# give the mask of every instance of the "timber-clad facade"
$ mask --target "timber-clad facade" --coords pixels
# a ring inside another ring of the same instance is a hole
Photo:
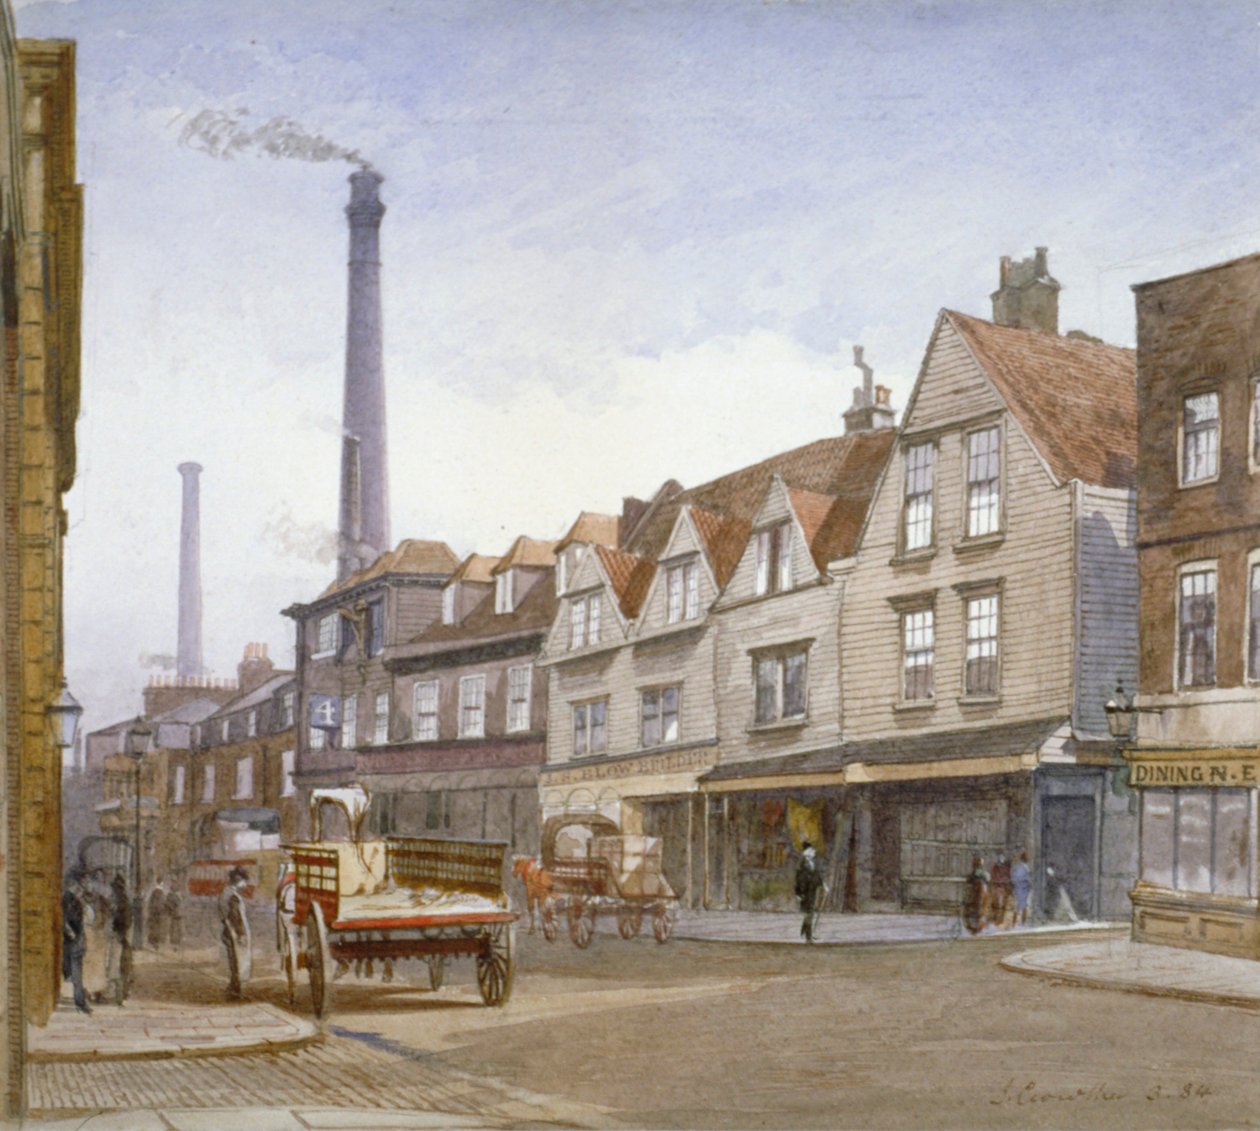
[[[1260,700],[1260,398],[1260,254],[1136,287],[1140,406],[1138,515],[1142,649],[1135,741],[1129,751],[1131,780],[1141,795],[1141,867],[1134,894],[1133,933],[1137,940],[1260,958],[1260,883],[1257,878]]]

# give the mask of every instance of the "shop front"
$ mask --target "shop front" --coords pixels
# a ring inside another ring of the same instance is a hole
[[[1254,747],[1163,750],[1134,748],[1128,754],[1130,784],[1140,795],[1140,862],[1138,880],[1132,892],[1134,940],[1260,959],[1260,903],[1257,885],[1257,791],[1260,787],[1260,752]]]

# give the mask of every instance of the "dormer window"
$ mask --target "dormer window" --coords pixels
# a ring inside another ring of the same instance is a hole
[[[378,655],[383,651],[384,643],[384,600],[377,600],[367,604],[365,629],[366,645],[366,653],[369,657]]]
[[[786,591],[792,587],[791,532],[791,522],[783,522],[755,534],[756,556],[756,595]]]
[[[566,587],[568,568],[568,551],[566,550],[557,556],[555,574],[556,591],[557,595],[562,595]]]
[[[495,608],[496,614],[511,614],[514,610],[514,588],[513,583],[514,571],[510,569],[496,576],[495,601]]]
[[[598,644],[600,640],[602,605],[601,595],[596,593],[585,597],[574,599],[570,605],[570,650],[577,650],[589,644]]]
[[[672,624],[695,619],[699,616],[699,577],[698,562],[693,560],[669,568],[666,575],[667,589],[667,623]]]
[[[442,623],[446,625],[452,625],[456,623],[456,604],[458,584],[454,583],[443,588],[442,601]]]

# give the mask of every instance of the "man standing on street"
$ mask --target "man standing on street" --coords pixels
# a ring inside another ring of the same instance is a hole
[[[63,976],[72,983],[76,1009],[89,1015],[92,1011],[87,1001],[83,977],[83,967],[87,944],[87,927],[88,911],[82,884],[82,872],[76,871],[71,873],[62,898],[63,944]]]
[[[816,917],[816,911],[824,885],[820,871],[817,864],[815,850],[809,841],[804,841],[802,856],[796,872],[794,890],[804,916],[800,934],[809,943],[814,942],[813,933]]]
[[[247,911],[243,890],[248,885],[248,876],[244,868],[238,865],[233,867],[229,872],[227,881],[219,897],[219,909],[221,924],[221,939],[226,949],[229,968],[229,981],[227,996],[229,1000],[239,1000],[242,995],[242,984],[249,979],[252,969],[252,951]]]

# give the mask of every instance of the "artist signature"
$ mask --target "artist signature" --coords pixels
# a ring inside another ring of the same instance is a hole
[[[1041,1087],[1035,1080],[1019,1081],[1012,1078],[1000,1094],[989,1099],[990,1104],[996,1106],[1032,1106],[1044,1104],[1078,1103],[1101,1103],[1135,1099],[1149,1101],[1177,1100],[1184,1101],[1205,1099],[1215,1094],[1211,1086],[1197,1081],[1190,1081],[1176,1084],[1158,1083],[1143,1091],[1128,1091],[1110,1086],[1104,1082],[1078,1087]]]

